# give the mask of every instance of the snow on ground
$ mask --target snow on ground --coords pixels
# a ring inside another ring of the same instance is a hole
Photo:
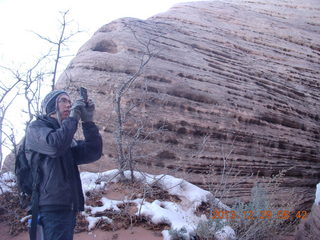
[[[227,210],[231,209],[230,208],[217,199],[213,198],[211,193],[196,186],[182,179],[167,175],[154,175],[138,172],[134,172],[135,179],[140,181],[145,184],[158,184],[156,185],[170,194],[178,197],[182,200],[179,203],[175,202],[155,200],[153,202],[149,202],[144,199],[139,198],[132,200],[126,200],[125,203],[134,203],[137,207],[136,215],[140,214],[148,218],[152,223],[157,224],[164,223],[170,225],[172,229],[181,230],[183,227],[186,231],[186,240],[194,232],[200,220],[207,221],[207,217],[203,215],[199,217],[195,214],[196,209],[203,202],[213,201],[216,207]],[[98,190],[105,187],[108,188],[108,183],[118,182],[120,180],[120,176],[118,170],[112,170],[100,173],[81,172],[81,177],[83,185],[84,195],[87,191]],[[114,200],[103,197],[101,199],[102,206],[97,207],[91,206],[86,206],[86,209],[90,211],[93,215],[97,213],[101,213],[106,210],[120,211],[121,210],[117,207],[125,202],[123,201]],[[218,239],[231,239],[235,238],[235,232],[231,227],[226,226],[214,235]],[[85,213],[86,218],[89,223],[91,230],[101,217],[95,218]],[[165,240],[169,240],[170,237],[168,229],[161,232]],[[130,171],[125,171],[125,177],[129,179],[130,177]]]
[[[97,223],[102,220],[108,223],[112,224],[112,219],[100,215],[106,210],[111,210],[119,213],[121,210],[118,206],[128,203],[133,204],[137,207],[136,215],[146,216],[152,223],[157,224],[164,223],[170,225],[171,229],[174,229],[178,231],[182,229],[186,230],[185,235],[185,239],[189,239],[191,235],[195,230],[200,220],[205,221],[209,219],[204,215],[199,217],[195,213],[196,209],[203,202],[211,202],[218,208],[226,210],[230,210],[230,208],[214,197],[211,193],[196,186],[182,179],[167,175],[155,175],[139,172],[134,172],[134,178],[144,184],[155,184],[162,189],[173,195],[177,196],[181,201],[177,202],[155,200],[149,203],[146,199],[140,198],[130,200],[126,199],[121,201],[117,200],[109,199],[104,196],[100,199],[100,206],[85,206],[86,211],[82,213],[88,222],[88,231],[94,229]],[[99,173],[81,172],[81,177],[85,198],[87,192],[98,190],[107,189],[109,183],[117,183],[121,178],[118,170],[112,170]],[[13,173],[5,173],[0,176],[0,194],[9,190],[15,183]],[[214,234],[217,239],[235,239],[235,233],[230,226],[225,226]],[[168,230],[162,230],[163,240],[170,240],[170,235]],[[125,171],[125,177],[130,179],[130,171]],[[99,217],[93,216],[98,213]]]
[[[316,193],[315,204],[320,205],[320,183],[318,183],[316,187]]]
[[[10,191],[13,186],[15,186],[15,175],[11,172],[6,172],[0,175],[0,194]]]

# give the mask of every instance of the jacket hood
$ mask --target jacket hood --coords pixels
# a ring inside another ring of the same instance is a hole
[[[40,120],[46,122],[46,123],[48,126],[53,128],[56,129],[60,127],[58,120],[49,116],[45,115],[38,115],[37,118],[37,120]]]

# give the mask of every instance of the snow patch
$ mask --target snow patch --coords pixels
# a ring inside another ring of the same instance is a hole
[[[102,200],[101,201],[103,205],[103,206],[98,207],[86,206],[86,209],[90,209],[92,214],[94,214],[105,211],[106,210],[113,210],[117,212],[120,212],[120,210],[117,206],[117,204],[122,204],[123,202],[124,201],[111,200],[104,197],[100,199]]]
[[[202,189],[182,179],[167,175],[155,175],[139,172],[133,172],[135,179],[146,185],[155,185],[166,191],[170,194],[179,197],[181,203],[156,200],[150,203],[144,199],[125,200],[121,201],[109,199],[105,197],[101,197],[102,206],[97,207],[91,206],[86,206],[86,209],[93,215],[98,213],[100,214],[107,210],[121,211],[118,206],[122,204],[133,203],[137,206],[136,216],[141,215],[147,217],[152,223],[157,224],[164,223],[170,225],[171,229],[179,230],[186,229],[185,239],[189,239],[194,233],[200,220],[207,221],[205,214],[199,217],[195,214],[196,209],[203,202],[207,202],[211,201],[216,207],[227,210],[231,209],[218,199],[214,198],[210,192]],[[94,173],[82,172],[81,176],[84,194],[89,191],[107,188],[109,183],[119,182],[120,178],[119,170],[111,170],[100,173]],[[219,240],[235,238],[235,231],[229,226],[224,226],[222,229],[216,232],[215,237]],[[93,229],[97,223],[102,217],[93,217],[86,213],[86,218],[89,223],[89,230]],[[171,239],[168,229],[161,232],[164,239]],[[124,174],[128,180],[131,176],[131,171],[125,171]]]
[[[141,215],[146,217],[155,224],[159,224],[164,223],[170,225],[171,229],[179,231],[182,229],[186,230],[183,234],[185,235],[185,239],[189,239],[194,233],[200,221],[207,221],[205,214],[199,217],[195,213],[198,206],[205,202],[210,202],[214,206],[226,210],[230,210],[230,208],[224,204],[218,199],[213,196],[210,192],[200,188],[182,179],[167,175],[153,175],[141,172],[133,172],[135,179],[146,185],[154,185],[169,193],[178,197],[182,202],[175,202],[155,200],[149,203],[146,199],[121,200],[123,201],[114,200],[103,197],[99,200],[102,206],[85,206],[86,211],[82,213],[88,223],[88,231],[94,229],[99,221],[105,221],[111,224],[113,221],[102,213],[108,210],[120,212],[119,206],[125,204],[134,204],[137,208],[136,215]],[[121,178],[118,170],[112,170],[100,173],[84,172],[80,174],[84,196],[87,197],[86,193],[90,191],[98,191],[108,188],[108,184],[118,182]],[[0,194],[8,191],[12,191],[12,187],[16,185],[15,176],[11,171],[0,175]],[[235,231],[229,226],[225,226],[214,234],[217,240],[231,239],[235,239]],[[317,186],[316,199],[315,203],[320,204],[320,182]],[[168,230],[162,230],[163,239],[170,240],[171,238]],[[131,179],[131,171],[125,171],[124,174],[127,179]],[[25,221],[31,216],[27,216],[20,221]],[[99,217],[95,217],[94,214],[99,214]]]
[[[193,209],[189,209],[185,210],[179,204],[171,202],[155,200],[151,203],[147,202],[144,202],[143,205],[139,205],[138,208],[142,207],[141,208],[140,214],[141,214],[149,218],[152,222],[156,224],[165,223],[169,224],[173,229],[180,229],[184,227],[188,232],[192,232],[196,228],[198,221],[199,223],[200,217],[195,216]],[[140,213],[135,213],[137,215]]]
[[[220,230],[215,233],[215,235],[216,239],[221,240],[223,240],[236,239],[236,235],[234,230],[229,226],[225,226]]]
[[[11,192],[13,187],[16,185],[15,174],[11,172],[4,172],[6,173],[0,174],[0,194],[2,194],[6,192]]]
[[[96,224],[100,221],[102,221],[100,220],[106,221],[106,222],[111,224],[113,222],[112,219],[109,218],[105,216],[97,217],[93,217],[86,214],[83,214],[88,222],[88,229],[89,231],[95,228]]]
[[[316,187],[316,194],[315,203],[316,205],[320,205],[320,183],[318,183]]]

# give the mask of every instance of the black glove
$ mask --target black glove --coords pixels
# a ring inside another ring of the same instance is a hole
[[[70,115],[68,116],[76,118],[79,121],[81,117],[82,112],[86,105],[82,99],[79,99],[75,101],[72,105],[70,113]]]
[[[93,121],[94,112],[95,110],[95,106],[92,100],[90,99],[89,98],[87,105],[84,106],[81,110],[81,120],[84,122],[88,122]]]

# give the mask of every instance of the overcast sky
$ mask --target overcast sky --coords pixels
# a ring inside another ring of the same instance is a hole
[[[58,32],[58,27],[59,11],[63,11],[70,10],[69,19],[73,19],[85,33],[78,35],[70,45],[74,55],[82,44],[89,39],[96,30],[105,24],[122,17],[133,17],[143,19],[150,17],[156,14],[167,10],[176,3],[188,1],[186,0],[86,0],[0,0],[0,27],[1,31],[0,44],[0,64],[8,65],[11,61],[15,63],[28,61],[34,57],[38,57],[40,50],[44,51],[43,42],[30,32],[31,31],[53,38]]]

